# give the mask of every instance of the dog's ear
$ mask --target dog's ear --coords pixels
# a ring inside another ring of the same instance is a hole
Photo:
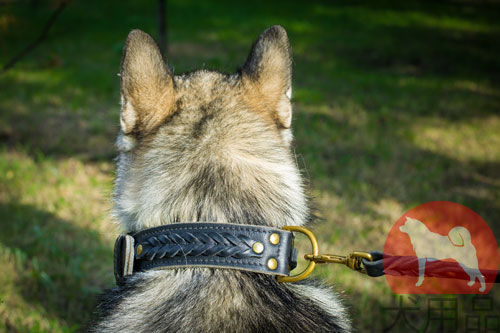
[[[254,109],[259,111],[268,113],[277,123],[280,127],[289,128],[291,124],[291,107],[290,100],[291,96],[292,62],[289,42],[287,34],[284,28],[280,26],[272,26],[263,32],[254,44],[248,57],[241,71],[243,84],[245,90],[244,97],[249,105]]]
[[[172,72],[163,60],[159,48],[149,35],[139,30],[133,30],[128,36],[125,46],[121,67],[121,83],[122,105],[120,120],[121,128],[124,134],[136,133],[141,135],[146,134],[156,128],[173,111],[174,97],[174,90]]]

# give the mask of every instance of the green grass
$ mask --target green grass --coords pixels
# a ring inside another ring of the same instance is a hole
[[[230,72],[242,64],[253,40],[268,26],[281,23],[289,33],[294,56],[294,124],[297,158],[304,175],[311,180],[311,193],[323,219],[315,227],[323,251],[343,254],[356,249],[382,249],[387,233],[400,214],[420,203],[436,200],[456,201],[474,209],[489,223],[500,241],[500,43],[499,3],[494,1],[306,1],[209,2],[172,0],[168,3],[169,61],[176,73],[199,68],[209,68]],[[119,67],[124,39],[134,27],[156,35],[156,4],[139,1],[90,1],[72,2],[62,14],[46,41],[0,78],[0,266],[6,268],[0,278],[0,331],[72,331],[81,329],[90,318],[97,292],[112,285],[112,242],[118,232],[109,215],[113,174],[114,140],[118,127],[119,103]],[[342,267],[322,267],[316,272],[344,292],[359,331],[380,331],[393,314],[383,309],[394,301],[384,279],[370,279]],[[24,1],[0,6],[0,66],[35,37],[50,13],[52,1],[41,1],[37,8]],[[500,291],[497,285],[491,292],[497,303],[500,299]],[[462,304],[471,300],[462,296]]]

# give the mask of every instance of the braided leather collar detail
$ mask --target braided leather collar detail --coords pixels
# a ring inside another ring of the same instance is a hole
[[[291,232],[275,228],[262,226],[214,223],[179,223],[147,229],[130,235],[120,235],[115,244],[115,275],[117,284],[123,283],[127,276],[139,271],[143,271],[151,269],[170,268],[203,267],[236,269],[260,273],[287,276],[296,265],[296,252],[293,246],[294,237]]]

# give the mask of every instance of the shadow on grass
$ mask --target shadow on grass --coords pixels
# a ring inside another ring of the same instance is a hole
[[[289,32],[295,58],[296,86],[306,91],[318,91],[322,102],[340,101],[340,106],[353,102],[359,104],[371,113],[383,110],[394,116],[398,113],[459,119],[499,114],[500,96],[490,85],[497,87],[500,75],[499,44],[495,42],[500,36],[494,11],[499,6],[490,2],[454,4],[446,1],[436,2],[405,1],[359,2],[344,1],[329,3],[314,0],[307,3],[286,1],[241,3],[236,9],[232,2],[200,3],[196,1],[170,1],[168,10],[170,46],[169,63],[181,71],[197,68],[216,68],[230,72],[243,63],[251,43],[263,29],[272,24],[283,24]],[[118,127],[119,80],[117,76],[125,35],[134,27],[155,33],[155,9],[138,2],[76,3],[70,5],[55,27],[51,38],[18,66],[34,70],[0,77],[3,88],[0,94],[0,139],[8,146],[19,144],[55,157],[77,155],[93,160],[109,159],[115,154],[113,144]],[[13,12],[25,29],[38,27],[28,19],[39,16],[26,4],[17,4]],[[24,42],[19,29],[10,29],[4,41],[18,47]],[[82,19],[81,12],[91,6],[99,8]],[[457,80],[468,81],[459,86],[454,85]]]
[[[84,88],[80,86],[67,86],[60,82],[52,82],[43,78],[36,78],[24,79],[10,75],[1,79],[9,86],[3,93],[11,93],[4,101],[0,101],[0,106],[10,111],[0,113],[0,140],[5,146],[14,148],[18,145],[24,146],[31,155],[39,151],[45,155],[55,157],[78,156],[88,160],[110,160],[115,156],[114,139],[118,129],[118,104],[111,105],[108,99],[98,101]],[[63,82],[68,73],[59,73]],[[85,95],[89,95],[86,101],[82,101]]]
[[[0,204],[0,244],[10,252],[14,254],[17,262],[17,271],[8,273],[14,275],[16,286],[27,303],[43,307],[50,316],[59,318],[64,323],[70,327],[76,324],[81,327],[88,321],[92,314],[96,296],[102,289],[111,285],[112,281],[112,253],[111,244],[104,244],[97,232],[83,229],[73,226],[70,222],[62,220],[52,214],[29,205],[13,204]]]
[[[413,133],[400,129],[411,128],[411,118],[391,119],[385,120],[383,124],[377,125],[381,118],[376,115],[368,115],[366,123],[358,126],[337,120],[329,115],[296,112],[296,121],[294,125],[297,139],[297,153],[304,157],[306,171],[314,180],[314,186],[343,198],[346,205],[343,209],[363,215],[378,216],[371,204],[385,199],[398,201],[406,209],[423,202],[444,200],[461,203],[476,211],[489,223],[497,237],[500,233],[500,203],[497,199],[500,194],[500,162],[469,159],[459,160],[441,153],[425,150],[412,143]]]
[[[378,204],[384,202],[394,202],[405,211],[421,203],[432,201],[451,201],[463,204],[477,212],[489,224],[498,241],[500,233],[500,201],[500,166],[500,162],[468,158],[458,159],[439,151],[426,150],[416,144],[411,125],[420,119],[402,116],[391,117],[380,113],[366,113],[359,118],[353,115],[358,124],[352,122],[352,118],[329,108],[315,112],[296,107],[294,127],[296,136],[297,160],[305,175],[311,178],[313,187],[331,198],[323,206],[323,215],[330,217],[314,226],[319,240],[325,247],[323,251],[334,248],[340,255],[356,250],[382,250],[389,229],[399,216],[392,216],[393,211],[379,210]],[[373,286],[372,292],[367,292],[362,280],[369,277],[359,277],[360,288],[365,292],[356,291],[357,285],[353,286],[350,278],[344,277],[350,273],[340,270],[341,278],[335,276],[332,269],[325,268],[321,276],[339,284],[340,288],[349,288],[346,297],[351,306],[354,325],[364,331],[380,332],[396,313],[382,309],[389,306],[387,295],[379,284],[387,285],[385,279],[370,280]],[[419,312],[409,319],[421,324],[426,315]],[[492,296],[496,301],[500,295],[496,292]]]

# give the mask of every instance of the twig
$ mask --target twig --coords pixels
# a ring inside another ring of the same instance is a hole
[[[2,74],[12,67],[27,54],[31,51],[47,37],[49,31],[53,25],[60,14],[70,1],[71,0],[61,0],[58,6],[44,26],[42,31],[40,35],[32,42],[26,46],[23,50],[13,57],[5,64],[0,72]]]

